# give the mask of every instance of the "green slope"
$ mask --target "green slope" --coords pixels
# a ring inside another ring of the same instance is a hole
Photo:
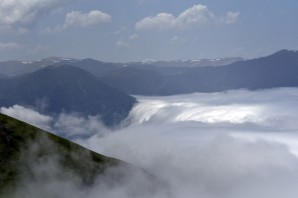
[[[38,179],[34,172],[37,165],[48,164],[51,160],[56,162],[55,168],[59,167],[62,180],[64,176],[63,173],[66,172],[70,175],[78,180],[81,185],[91,186],[97,176],[104,172],[108,168],[124,163],[115,159],[111,158],[95,153],[67,140],[7,116],[0,113],[0,197],[6,197],[5,193],[12,191],[19,186],[21,181],[26,177],[26,181],[34,181]],[[47,175],[46,172],[50,172],[50,167],[48,167],[44,170],[39,170],[42,179],[47,179],[52,175]]]

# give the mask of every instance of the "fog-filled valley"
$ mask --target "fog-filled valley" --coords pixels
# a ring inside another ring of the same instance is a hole
[[[115,0],[111,1],[93,0],[0,0],[0,198],[298,198],[298,50],[298,1],[266,1],[170,0]]]
[[[221,197],[237,198],[260,197],[276,198],[280,197],[291,198],[297,196],[298,168],[298,127],[297,120],[298,88],[279,88],[255,91],[237,90],[222,92],[153,97],[135,96],[138,101],[130,112],[128,117],[115,129],[106,128],[102,123],[99,116],[82,116],[78,114],[61,114],[53,117],[19,105],[1,108],[1,113],[11,116],[63,136],[85,147],[102,154],[120,159],[145,170],[152,176],[137,171],[125,170],[125,178],[117,185],[111,185],[107,182],[96,183],[90,187],[78,187],[75,181],[70,176],[62,179],[58,176],[62,171],[56,166],[54,162],[41,164],[42,168],[36,168],[37,174],[42,174],[41,169],[46,169],[49,174],[54,173],[50,180],[39,180],[42,176],[36,177],[35,183],[27,183],[27,188],[18,188],[18,195],[25,193],[29,197],[37,197],[41,194],[45,197],[120,197],[156,197],[160,198],[177,197],[208,197],[212,198]],[[111,171],[119,171],[120,167]],[[109,177],[108,172],[104,177]]]

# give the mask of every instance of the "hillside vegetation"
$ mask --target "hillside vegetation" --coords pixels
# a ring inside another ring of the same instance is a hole
[[[23,185],[24,182],[29,181],[42,181],[51,179],[52,176],[56,174],[62,179],[70,177],[78,181],[80,185],[85,186],[92,185],[98,175],[102,173],[108,168],[113,167],[120,164],[125,165],[125,163],[118,160],[95,153],[67,140],[12,118],[2,114],[0,114],[0,198],[7,194],[8,192],[12,192],[17,188]]]

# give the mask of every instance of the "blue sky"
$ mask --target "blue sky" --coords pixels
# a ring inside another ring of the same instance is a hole
[[[119,62],[136,61],[148,58],[159,60],[214,58],[237,56],[248,58],[265,56],[281,49],[298,49],[298,0],[254,0],[250,1],[244,0],[210,0],[206,1],[184,0],[101,0],[0,0],[0,60],[31,60],[54,56],[81,58],[93,58],[104,61]]]

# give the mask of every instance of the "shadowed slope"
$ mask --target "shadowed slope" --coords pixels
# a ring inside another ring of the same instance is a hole
[[[11,190],[17,187],[22,179],[26,178],[26,180],[36,179],[35,171],[34,167],[37,167],[37,165],[46,164],[52,160],[61,168],[62,172],[66,172],[73,177],[79,180],[81,184],[86,185],[92,184],[97,176],[105,171],[106,168],[112,167],[124,163],[118,160],[101,155],[86,149],[76,144],[52,134],[0,113],[0,196],[3,192],[3,190]],[[44,172],[44,178],[49,177]],[[49,170],[44,170],[51,172],[50,167]]]
[[[147,84],[143,85],[143,79],[140,74],[136,77],[135,71],[125,68],[121,68],[101,78],[105,82],[129,94],[154,95],[171,95],[198,92],[216,92],[237,89],[249,89],[254,90],[281,87],[298,87],[298,51],[281,50],[269,56],[248,60],[235,62],[229,65],[217,67],[182,67],[178,68],[173,67],[159,68],[150,68],[156,72],[147,72],[146,79]],[[159,71],[158,82],[155,74]],[[135,84],[139,86],[131,86],[131,84]]]
[[[40,112],[48,114],[58,114],[63,112],[68,113],[79,113],[85,115],[100,115],[104,123],[109,126],[117,124],[126,117],[136,101],[134,98],[102,82],[91,74],[81,69],[71,66],[63,65],[61,66],[51,66],[33,73],[8,79],[0,86],[0,105],[7,107],[17,104],[32,107]]]

